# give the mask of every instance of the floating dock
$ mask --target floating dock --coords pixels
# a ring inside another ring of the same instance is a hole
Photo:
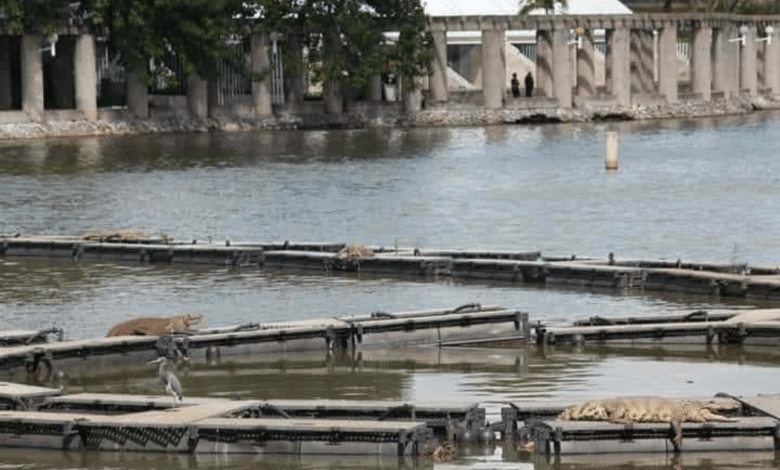
[[[344,243],[244,243],[238,242],[210,243],[194,240],[183,243],[163,243],[159,240],[104,241],[72,236],[15,236],[0,237],[0,257],[37,257],[89,261],[95,260],[140,263],[196,264],[330,272],[360,272],[402,276],[443,276],[456,278],[557,285],[582,288],[635,289],[778,300],[780,296],[780,267],[768,267],[727,264],[631,260],[616,260],[612,254],[606,259],[546,257],[539,251],[504,251],[363,247],[354,254],[350,252],[350,246]]]
[[[590,342],[601,344],[608,342],[700,342],[707,344],[780,344],[780,309],[758,309],[737,312],[712,314],[702,311],[694,312],[688,315],[647,316],[643,317],[611,318],[593,317],[587,320],[576,321],[573,325],[553,326],[538,324],[532,327],[536,342],[541,345],[558,344],[582,344]]]
[[[148,359],[162,355],[173,357],[201,354],[205,356],[251,352],[324,350],[373,347],[473,344],[510,341],[525,342],[531,337],[527,313],[512,311],[496,305],[467,304],[455,308],[391,313],[379,312],[363,316],[340,317],[316,320],[253,324],[231,327],[206,329],[190,334],[172,334],[164,337],[150,336],[122,336],[90,339],[58,341],[12,346],[0,348],[0,369],[24,368],[29,380],[38,383],[48,381],[57,370],[57,363],[75,359],[82,360],[101,356],[126,357],[137,353]],[[0,338],[6,337],[1,331]]]
[[[677,452],[671,440],[675,433],[671,423],[640,423],[624,424],[596,421],[572,421],[556,420],[555,416],[573,403],[550,402],[538,403],[518,403],[502,409],[502,419],[507,435],[515,435],[520,443],[540,454],[550,455],[647,452]],[[682,423],[682,452],[723,451],[780,450],[780,395],[769,395],[749,397],[734,397],[719,393],[715,401],[732,402],[737,401],[741,405],[737,416],[730,416],[734,422]]]

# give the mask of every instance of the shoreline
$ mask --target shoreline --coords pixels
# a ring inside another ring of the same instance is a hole
[[[106,112],[106,118],[92,121],[84,119],[50,120],[43,122],[0,122],[0,141],[34,140],[51,138],[201,132],[227,132],[246,131],[359,129],[368,128],[448,127],[511,124],[515,125],[671,119],[686,118],[690,119],[749,114],[765,111],[780,110],[780,98],[758,96],[733,100],[694,101],[682,101],[673,105],[653,101],[627,106],[620,106],[597,100],[579,103],[575,108],[557,108],[552,100],[538,99],[526,101],[510,100],[503,109],[490,110],[481,106],[457,104],[437,105],[412,113],[404,113],[399,105],[357,106],[340,114],[284,112],[277,116],[219,116],[200,119],[182,115],[140,119],[115,119]]]

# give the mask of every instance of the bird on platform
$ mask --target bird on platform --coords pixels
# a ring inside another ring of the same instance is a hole
[[[161,356],[156,359],[149,361],[148,364],[159,363],[158,372],[158,377],[166,386],[166,391],[173,396],[175,406],[177,402],[181,402],[183,397],[183,390],[179,380],[171,369],[167,359],[165,356]]]

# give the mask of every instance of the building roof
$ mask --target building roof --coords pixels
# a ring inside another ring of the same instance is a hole
[[[520,0],[423,0],[426,13],[430,16],[463,16],[486,15],[517,15],[520,9]],[[618,0],[568,0],[568,6],[565,10],[561,8],[560,4],[556,2],[556,13],[579,14],[628,14],[633,13],[629,8]],[[530,12],[530,14],[545,14],[541,9]]]

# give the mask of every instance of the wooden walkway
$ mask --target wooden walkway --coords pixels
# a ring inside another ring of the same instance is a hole
[[[251,243],[243,242],[205,243],[194,240],[181,243],[114,243],[84,240],[78,237],[60,236],[0,236],[0,257],[40,257],[87,261],[106,260],[119,262],[224,265],[255,267],[261,269],[280,269],[377,273],[386,275],[409,276],[444,276],[457,278],[505,281],[509,282],[560,285],[581,288],[636,289],[766,299],[780,299],[780,266],[769,267],[677,261],[619,260],[611,256],[606,259],[545,257],[540,251],[500,251],[439,249],[423,250],[407,248],[368,247],[373,254],[361,257],[348,257],[344,251],[347,245],[343,243]]]

